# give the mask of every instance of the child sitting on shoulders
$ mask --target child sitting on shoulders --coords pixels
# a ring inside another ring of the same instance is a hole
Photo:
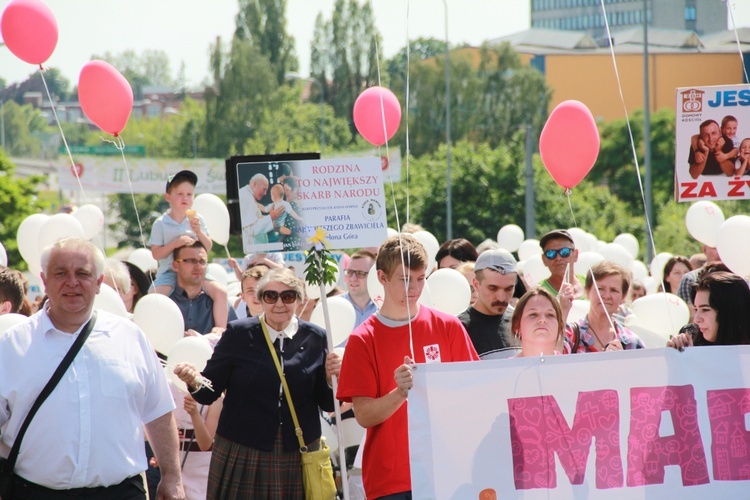
[[[173,253],[175,249],[192,244],[197,238],[209,252],[212,246],[203,218],[192,209],[197,176],[189,170],[184,170],[170,177],[166,185],[165,199],[169,203],[170,209],[157,219],[153,225],[149,242],[153,256],[159,264],[153,287],[150,291],[169,296],[177,284],[176,272],[172,269]],[[213,316],[215,326],[224,329],[227,324],[228,299],[225,288],[209,274],[205,275],[204,289],[213,301]]]

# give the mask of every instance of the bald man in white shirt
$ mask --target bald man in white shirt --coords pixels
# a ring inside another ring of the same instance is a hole
[[[184,499],[178,454],[178,435],[172,413],[174,406],[162,368],[146,337],[133,322],[99,310],[92,332],[57,386],[37,412],[24,436],[14,471],[16,477],[10,498],[84,498],[88,500],[145,499],[145,489],[140,475],[147,467],[144,445],[144,427],[160,464],[162,479],[157,492],[159,499]],[[0,456],[6,457],[31,406],[87,322],[91,319],[94,299],[103,280],[104,256],[94,245],[80,238],[68,238],[58,241],[42,252],[42,278],[49,299],[44,308],[24,322],[0,335],[0,450]]]

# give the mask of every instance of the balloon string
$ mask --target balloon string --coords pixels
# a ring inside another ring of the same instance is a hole
[[[740,59],[741,59],[743,71],[744,72],[745,82],[750,82],[750,78],[748,78],[748,74],[744,59],[744,54],[743,54],[733,13],[732,3],[728,0],[726,2],[726,3],[732,25],[732,29],[734,33]]]
[[[646,200],[645,193],[642,181],[640,168],[628,111],[625,101],[620,77],[614,49],[612,42],[612,38],[605,5],[604,0],[600,0],[609,46],[615,74],[618,86],[619,95],[626,121],[630,144],[636,170],[639,188],[646,221],[647,230],[654,257],[657,255],[650,218],[646,208]],[[644,141],[651,139],[644,137]]]
[[[54,118],[57,125],[64,145],[70,162],[71,169],[77,181],[84,202],[87,202],[86,194],[80,179],[79,173],[72,156],[71,151],[60,122],[56,109],[55,103],[51,96],[44,74],[44,67],[40,64],[39,66],[40,74],[48,99],[50,103]]]
[[[121,155],[125,168],[126,176],[133,206],[137,221],[140,237],[141,244],[144,249],[147,249],[141,221],[134,193],[129,170],[129,166],[124,153],[125,145],[124,139],[120,136],[115,136],[115,141],[110,141],[106,139],[102,138],[105,142],[112,142],[118,150],[120,150]]]
[[[409,130],[410,87],[410,54],[409,31],[410,4],[409,0],[407,0],[406,11],[406,66],[405,71],[406,75],[405,102],[405,118],[406,171],[406,223],[410,223],[410,201],[409,184],[410,178],[409,161],[410,153]]]
[[[566,188],[565,192],[564,193],[567,199],[567,201],[569,208],[573,221],[574,227],[578,228],[577,224],[572,205],[571,200],[571,195],[572,191],[570,188]]]
[[[229,251],[227,245],[223,245],[224,248],[226,252],[228,258],[231,258],[230,252]]]
[[[390,179],[391,192],[394,208],[399,240],[399,248],[403,249],[403,245],[397,205],[395,198],[395,190],[392,175]],[[381,119],[385,141],[386,157],[389,158],[389,142],[386,129],[384,105],[382,93],[379,93],[381,113]],[[411,312],[408,299],[406,305],[408,320],[409,339],[411,359],[414,360],[414,350]],[[404,262],[403,250],[400,253],[406,296],[408,292],[409,283],[406,276],[407,268],[410,269],[410,262]],[[381,86],[381,70],[379,56],[376,61],[378,86]],[[409,51],[408,35],[409,13],[409,0],[407,0],[407,13],[406,17],[407,27],[407,58]],[[407,150],[407,184],[406,188],[407,194],[407,214],[408,212],[408,200],[409,194],[408,178],[409,174],[408,161],[408,148]],[[375,42],[376,54],[379,54],[379,43],[376,37]],[[369,0],[371,11],[374,12],[373,1]],[[408,75],[409,68],[407,63],[406,71]]]

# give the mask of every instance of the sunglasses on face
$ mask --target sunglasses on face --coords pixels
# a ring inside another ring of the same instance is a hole
[[[285,304],[292,304],[297,300],[298,296],[296,291],[292,290],[287,290],[280,292],[269,290],[262,292],[262,297],[263,301],[267,304],[275,304],[278,300],[280,296],[282,301]]]
[[[558,249],[551,249],[544,251],[544,254],[547,259],[551,260],[555,259],[558,254],[562,258],[569,258],[575,248],[565,247]]]
[[[345,275],[350,278],[355,276],[360,279],[364,279],[370,274],[366,271],[349,270],[345,270]]]

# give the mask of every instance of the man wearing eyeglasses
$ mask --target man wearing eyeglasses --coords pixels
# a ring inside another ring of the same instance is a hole
[[[195,241],[192,245],[177,248],[174,252],[174,259],[172,264],[177,276],[176,286],[170,297],[179,307],[184,318],[186,335],[220,333],[223,329],[215,328],[213,313],[213,300],[205,291],[203,287],[208,263],[206,249],[199,241]],[[238,319],[231,305],[228,309],[228,321]]]
[[[539,283],[557,297],[564,283],[570,283],[572,287],[572,296],[561,297],[568,300],[578,299],[584,296],[584,285],[585,277],[579,276],[574,273],[574,266],[578,258],[578,251],[570,234],[567,230],[556,229],[545,234],[540,241],[540,245],[543,249],[542,258],[544,265],[550,270],[551,276]]]
[[[349,291],[341,296],[347,300],[354,306],[356,318],[354,327],[355,329],[371,315],[377,311],[377,307],[371,299],[367,286],[367,276],[375,261],[375,255],[365,250],[361,250],[354,253],[350,258],[347,268],[344,272],[344,280]]]
[[[467,331],[477,353],[481,356],[487,353],[507,348],[512,346],[510,331],[511,319],[514,309],[509,303],[513,297],[517,276],[516,261],[511,253],[504,249],[486,250],[479,256],[474,267],[475,277],[473,281],[473,285],[477,292],[477,301],[458,316]]]

